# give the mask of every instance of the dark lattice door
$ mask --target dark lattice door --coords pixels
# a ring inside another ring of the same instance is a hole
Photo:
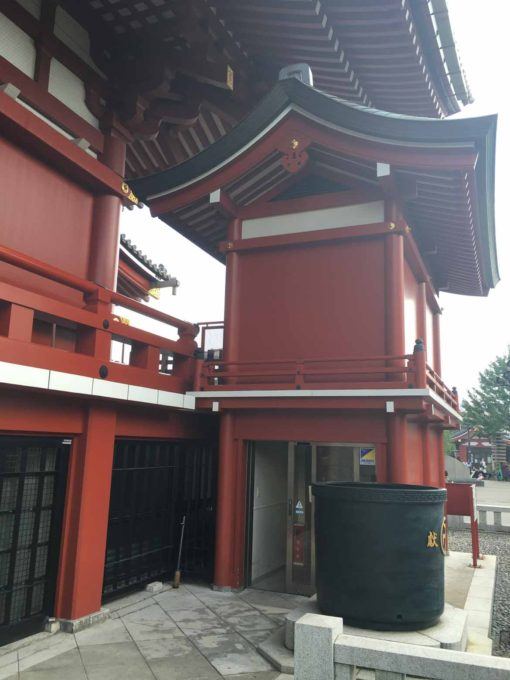
[[[112,479],[104,583],[103,590],[105,595],[121,591],[136,585],[167,576],[171,568],[171,557],[174,548],[175,512],[177,451],[175,444],[167,442],[151,442],[131,440],[123,440],[116,442]]]
[[[64,502],[68,447],[60,441],[44,439],[13,439],[0,437],[0,644],[40,628],[44,616],[52,615],[60,545],[61,523]]]
[[[216,493],[216,454],[210,445],[191,442],[136,440],[118,440],[116,443],[112,479],[103,594],[108,597],[150,581],[168,578],[175,569],[181,519],[186,514],[186,528],[183,548],[182,571],[199,576],[208,576],[211,568],[214,543],[214,512]]]

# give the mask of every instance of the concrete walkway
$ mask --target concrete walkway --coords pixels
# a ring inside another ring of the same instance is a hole
[[[185,585],[174,591],[168,587],[158,594],[139,592],[110,603],[111,619],[75,634],[41,634],[29,645],[17,644],[17,648],[0,657],[0,677],[12,680],[194,680],[216,680],[226,677],[232,680],[275,680],[282,677],[256,651],[255,646],[268,637],[283,621],[284,615],[308,598],[248,589],[239,594],[215,592],[205,585]]]
[[[282,680],[290,677],[278,673],[255,649],[282,625],[286,614],[306,602],[308,598],[253,589],[248,589],[238,594],[217,592],[202,584],[187,584],[174,591],[168,584],[157,594],[140,591],[111,602],[107,606],[111,613],[111,619],[75,634],[61,633],[41,633],[0,649],[0,680],[188,680]],[[469,650],[490,654],[491,642],[487,637],[495,569],[495,558],[488,556],[480,570],[469,568],[470,554],[453,552],[446,560],[446,598],[448,602],[468,611]]]
[[[510,482],[506,482],[494,480],[486,480],[483,487],[477,487],[476,492],[478,503],[482,504],[497,505],[510,505]]]

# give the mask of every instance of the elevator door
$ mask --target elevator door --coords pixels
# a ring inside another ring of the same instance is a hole
[[[309,595],[315,593],[315,565],[314,504],[311,488],[313,482],[344,481],[358,481],[375,482],[375,450],[372,445],[290,442],[288,454],[288,482],[286,588],[287,592]]]
[[[67,463],[69,446],[61,440],[0,437],[0,645],[41,629],[44,618],[53,614],[56,581],[60,548],[61,526],[65,496]]]

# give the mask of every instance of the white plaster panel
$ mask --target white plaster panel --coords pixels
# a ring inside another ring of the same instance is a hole
[[[94,117],[85,104],[85,84],[73,72],[56,59],[52,58],[50,66],[49,84],[48,91],[78,115],[92,125],[97,128],[99,127],[98,119]]]
[[[194,396],[188,395],[184,395],[183,402],[183,408],[193,410],[195,409],[195,403],[196,401]]]
[[[17,101],[22,106],[30,111],[40,119],[47,123],[50,127],[58,132],[68,140],[72,140],[74,137],[65,130],[48,118],[42,114],[20,98],[18,98]],[[89,155],[97,159],[97,155],[92,149],[88,148],[82,150]]]
[[[103,75],[99,68],[98,69],[91,57],[90,50],[90,37],[88,31],[80,24],[66,11],[59,5],[56,10],[54,32],[56,37],[60,40],[76,54],[86,63],[94,69],[98,74]]]
[[[367,203],[337,207],[259,218],[244,220],[242,226],[242,239],[281,235],[285,234],[309,232],[384,222],[384,201],[374,201]]]
[[[127,400],[128,396],[128,385],[126,384],[99,379],[94,379],[93,382],[92,394],[96,396]]]
[[[2,13],[0,13],[0,55],[10,62],[30,78],[34,78],[36,55],[36,50],[34,42],[30,36],[22,30]]]
[[[50,371],[49,382],[49,389],[68,392],[88,395],[92,395],[93,382],[93,378],[79,375],[56,371]]]
[[[49,370],[5,362],[0,362],[0,383],[46,389],[48,388],[49,378]]]
[[[182,408],[184,395],[172,392],[159,390],[157,404],[164,406],[168,406],[178,408]]]
[[[128,396],[128,401],[136,401],[154,404],[158,404],[158,390],[150,388],[139,386],[129,385]]]

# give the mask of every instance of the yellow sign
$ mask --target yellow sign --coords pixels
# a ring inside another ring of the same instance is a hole
[[[121,190],[124,195],[133,203],[137,206],[139,204],[139,200],[126,182],[122,182],[121,186]]]
[[[369,448],[361,448],[359,453],[360,459],[360,465],[370,465],[374,466],[376,462],[376,454],[374,446]]]
[[[441,550],[444,556],[448,553],[447,547],[448,549],[447,536],[447,526],[446,517],[444,517],[443,520],[441,528]]]
[[[435,548],[439,547],[438,540],[438,536],[437,532],[433,531],[429,531],[427,539],[427,548]]]
[[[227,69],[226,80],[227,88],[232,91],[234,88],[234,72],[230,65],[227,65]]]
[[[122,324],[130,326],[130,322],[129,318],[120,316],[118,315],[114,315],[113,317],[114,321],[120,322]]]

